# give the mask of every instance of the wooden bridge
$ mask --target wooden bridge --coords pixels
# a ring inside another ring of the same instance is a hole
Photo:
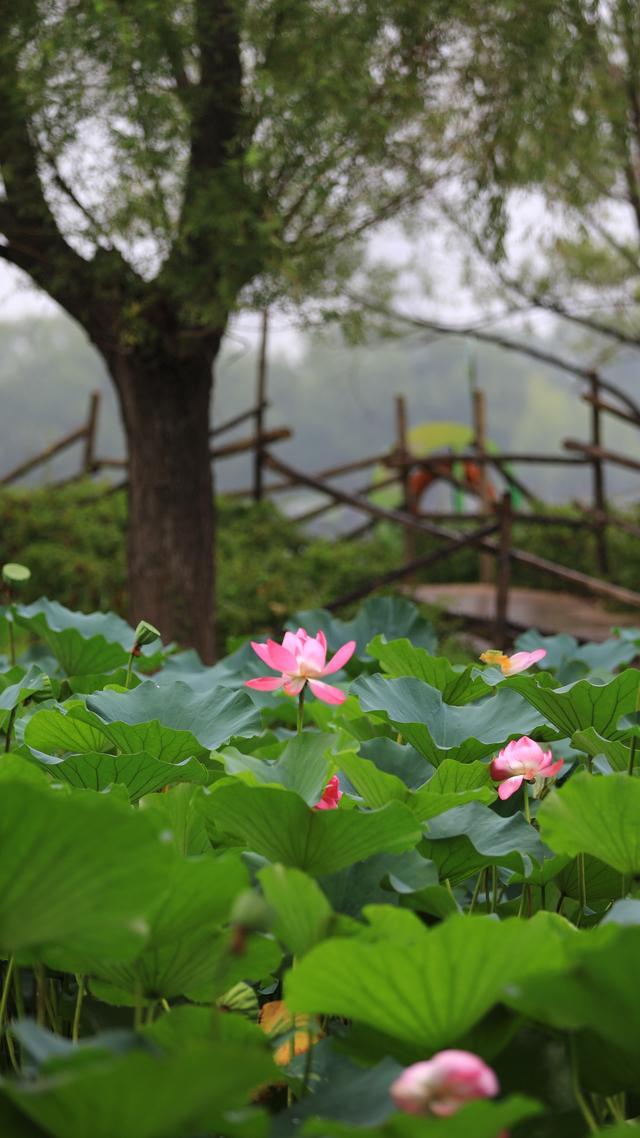
[[[613,627],[640,627],[640,611],[619,613],[606,608],[601,602],[566,592],[553,592],[541,589],[512,586],[508,593],[506,624],[509,632],[533,628],[546,635],[568,633],[581,640],[601,642],[609,638]],[[418,602],[434,606],[473,625],[492,626],[495,615],[495,589],[491,584],[421,584],[414,587],[406,587],[403,591]]]

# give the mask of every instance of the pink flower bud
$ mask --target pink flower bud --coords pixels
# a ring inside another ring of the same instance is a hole
[[[490,763],[490,772],[492,779],[500,784],[498,791],[499,797],[504,800],[516,793],[524,780],[532,782],[537,778],[551,778],[562,769],[563,760],[554,761],[552,751],[543,751],[539,744],[526,736],[509,742]]]
[[[339,800],[344,795],[340,788],[338,776],[335,775],[328,781],[321,799],[313,808],[317,810],[334,809],[338,807]]]
[[[425,1116],[432,1115],[445,1117],[454,1114],[467,1102],[482,1098],[493,1097],[499,1093],[499,1083],[493,1070],[476,1055],[462,1050],[446,1050],[436,1054],[432,1059],[416,1063],[406,1069],[392,1085],[390,1089],[391,1096],[398,1109],[410,1114]]]

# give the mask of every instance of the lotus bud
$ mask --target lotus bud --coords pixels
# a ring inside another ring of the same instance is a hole
[[[256,890],[248,889],[240,893],[236,899],[231,912],[230,924],[243,928],[246,932],[265,932],[270,929],[272,921],[272,911],[262,896]]]
[[[255,991],[246,982],[238,982],[216,1001],[217,1007],[224,1012],[233,1012],[243,1015],[252,1020],[257,1021],[259,1012],[259,1002]]]
[[[231,927],[231,937],[229,949],[232,955],[241,956],[245,954],[247,934],[255,932],[266,932],[271,928],[273,914],[263,897],[255,890],[248,889],[239,894],[233,906],[230,918]]]
[[[417,1115],[446,1117],[454,1114],[468,1102],[477,1099],[493,1097],[499,1093],[499,1085],[495,1073],[475,1054],[458,1050],[445,1050],[435,1055],[429,1060],[416,1063],[404,1070],[391,1086],[390,1093],[397,1108],[406,1113]]]
[[[28,581],[31,576],[31,571],[25,566],[18,563],[9,562],[2,565],[2,581],[10,588],[19,587]]]
[[[31,698],[34,703],[40,703],[53,699],[53,691],[52,682],[49,676],[43,675],[41,678],[41,686],[39,690],[35,691]]]
[[[138,624],[135,631],[135,649],[152,643],[162,635],[157,628],[145,620],[141,620]]]

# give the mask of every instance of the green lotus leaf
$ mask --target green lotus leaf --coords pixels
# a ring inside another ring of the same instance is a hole
[[[223,836],[275,862],[303,870],[313,876],[329,874],[379,852],[399,852],[415,846],[421,835],[420,828],[407,808],[396,802],[390,803],[381,810],[366,813],[339,809],[319,811],[311,809],[293,792],[269,786],[248,786],[240,782],[224,781],[215,785],[200,801],[200,807],[211,835],[218,839]]]
[[[82,792],[64,794],[21,780],[3,780],[0,819],[0,944],[5,952],[27,951],[42,955],[50,949],[68,945],[76,951],[91,952],[115,959],[133,956],[147,932],[147,916],[163,886],[174,853],[145,817],[107,796]]]
[[[507,986],[539,972],[562,969],[565,936],[562,921],[547,914],[538,914],[526,923],[513,918],[499,923],[486,917],[452,916],[435,929],[411,935],[411,939],[369,942],[360,939],[328,940],[315,947],[285,979],[285,998],[292,1011],[347,1017],[430,1054],[440,1048],[453,1046],[500,1000]]]
[[[603,776],[592,776],[584,772],[571,778],[565,786],[554,790],[543,802],[537,815],[542,838],[555,852],[573,856],[579,853],[588,853],[624,875],[640,875],[640,781],[619,773]]]
[[[620,717],[635,710],[640,682],[640,671],[629,668],[605,684],[596,684],[583,679],[558,689],[549,687],[546,675],[544,685],[536,676],[518,675],[506,679],[505,685],[517,692],[564,736],[571,738],[574,733],[591,727],[604,738],[619,739],[624,733],[617,729]]]
[[[120,723],[138,725],[157,722],[162,726],[178,731],[189,731],[205,749],[214,750],[234,736],[256,735],[260,729],[260,719],[258,709],[245,691],[234,692],[220,688],[202,693],[195,693],[185,684],[179,681],[162,689],[151,680],[142,682],[135,690],[123,693],[106,691],[89,696],[86,709],[95,713],[106,723]]]
[[[122,755],[115,755],[93,752],[72,755],[62,758],[34,752],[46,771],[56,780],[65,782],[74,787],[101,791],[114,783],[126,787],[130,800],[135,802],[145,795],[177,782],[208,783],[210,776],[206,769],[194,758],[188,758],[175,763],[167,763],[145,752]]]
[[[413,677],[386,679],[379,675],[359,677],[352,689],[365,712],[383,712],[408,741],[436,766],[448,757],[463,762],[470,762],[487,756],[511,738],[530,734],[545,724],[543,717],[515,692],[507,691],[501,687],[496,693],[477,704],[454,708],[443,701],[442,692]]]
[[[445,703],[458,706],[466,704],[490,694],[490,689],[476,665],[456,669],[446,658],[434,656],[423,648],[417,647],[407,639],[395,639],[388,643],[379,635],[367,647],[367,652],[381,663],[384,673],[391,678],[413,676],[439,690]]]

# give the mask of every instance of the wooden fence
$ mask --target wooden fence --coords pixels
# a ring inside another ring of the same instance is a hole
[[[31,457],[0,476],[0,486],[10,486],[39,467],[47,464],[51,459],[82,443],[78,471],[67,478],[52,481],[50,485],[59,487],[99,473],[104,470],[128,470],[128,461],[123,458],[102,457],[96,454],[96,443],[101,396],[99,392],[93,392],[90,397],[87,418],[83,425],[66,434]],[[264,411],[268,405],[266,401],[212,428],[209,434],[213,444],[210,450],[211,461],[228,458],[249,452],[254,454],[255,484],[256,499],[262,496],[262,472],[266,447],[290,438],[292,433],[289,427],[266,429],[263,424]],[[253,433],[219,446],[213,440],[252,419],[256,422],[256,428]],[[129,482],[125,479],[105,489],[105,493],[112,493],[127,487]]]
[[[639,539],[640,527],[609,510],[606,493],[606,465],[613,464],[640,472],[640,459],[615,452],[603,446],[602,416],[609,416],[640,429],[640,409],[626,394],[594,372],[576,368],[574,373],[589,385],[582,398],[590,408],[590,432],[587,440],[565,439],[561,454],[498,452],[488,448],[484,394],[476,388],[473,392],[473,442],[464,452],[447,455],[417,456],[410,451],[407,404],[401,395],[395,401],[395,439],[389,450],[349,461],[309,474],[277,458],[269,448],[292,437],[287,426],[266,429],[268,312],[263,313],[254,406],[211,428],[211,461],[249,453],[253,456],[251,486],[232,493],[257,500],[302,488],[324,495],[326,501],[295,516],[295,520],[304,525],[339,507],[348,507],[365,515],[365,521],[336,540],[356,540],[382,520],[400,528],[404,535],[404,561],[398,568],[370,580],[357,590],[333,600],[329,609],[338,609],[385,585],[402,580],[468,547],[479,551],[479,579],[495,583],[495,640],[501,644],[506,636],[511,567],[515,561],[593,594],[629,606],[640,607],[640,594],[608,581],[610,559],[606,535],[614,526]],[[513,546],[512,528],[518,520],[548,527],[588,528],[594,535],[600,577],[594,577]],[[581,518],[569,518],[546,512],[519,474],[513,473],[512,464],[591,468],[591,501]],[[8,486],[69,448],[81,445],[78,471],[66,483],[110,469],[126,471],[128,461],[98,456],[96,447],[101,394],[94,392],[90,397],[85,423],[0,477],[0,486]],[[422,511],[415,487],[415,472],[426,472],[479,501],[479,512]],[[436,550],[416,557],[415,538],[421,533],[442,542]],[[376,500],[379,491],[394,486],[399,490],[400,508],[388,508]],[[335,485],[336,479],[367,471],[363,484],[348,490]],[[251,421],[253,432],[229,442],[219,442],[221,437]],[[499,497],[493,493],[488,475],[491,470],[501,478],[505,488]],[[512,495],[527,501],[529,510],[514,510]],[[104,491],[111,494],[128,486],[127,478]],[[473,485],[467,476],[468,464],[478,473]],[[274,476],[276,481],[265,482],[266,472]]]

